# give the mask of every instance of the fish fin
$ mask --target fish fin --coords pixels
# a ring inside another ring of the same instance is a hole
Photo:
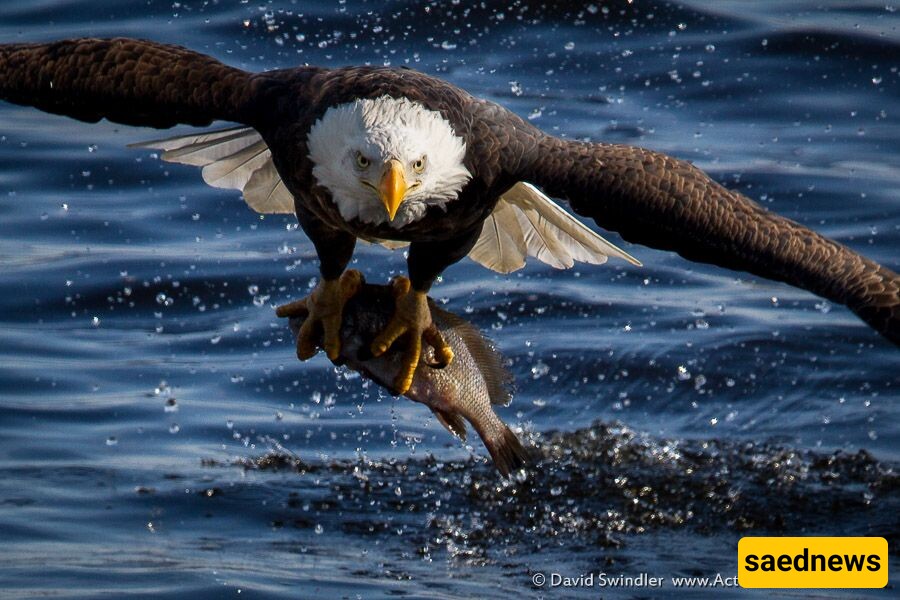
[[[529,455],[515,434],[508,426],[504,425],[502,434],[497,439],[491,438],[482,438],[496,468],[503,477],[507,477],[524,466],[529,462]]]
[[[511,401],[514,391],[514,378],[505,366],[503,357],[490,339],[485,337],[475,326],[460,317],[437,306],[430,299],[429,304],[434,318],[445,324],[447,328],[454,330],[461,338],[479,369],[486,383],[491,404],[498,405],[506,405]]]
[[[440,423],[452,434],[458,437],[463,441],[466,441],[467,433],[465,422],[461,415],[438,409],[432,407],[431,409]]]
[[[637,266],[641,266],[640,262],[629,254],[608,241],[593,231],[530,183],[518,182],[500,197],[513,208],[524,237],[528,257],[532,256],[556,268],[570,268],[576,261],[594,264],[604,264],[609,256],[617,257]]]
[[[260,134],[252,128],[239,127],[229,129],[132,144],[129,147],[148,148],[162,150],[161,160],[202,167],[203,181],[214,187],[241,190],[248,205],[257,212],[267,214],[294,214],[294,199],[275,168],[270,150]]]

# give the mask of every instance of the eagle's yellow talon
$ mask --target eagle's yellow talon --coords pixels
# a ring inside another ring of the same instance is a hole
[[[439,364],[445,366],[449,365],[453,361],[454,355],[452,349],[448,346],[446,346],[437,350],[438,360]]]
[[[408,278],[398,277],[391,281],[396,301],[395,313],[388,324],[370,345],[371,354],[376,357],[385,353],[401,337],[406,338],[406,347],[402,350],[401,366],[393,381],[393,391],[398,394],[405,394],[412,385],[415,372],[421,360],[423,341],[434,348],[439,367],[445,366],[453,360],[453,353],[433,323],[427,297],[424,292],[412,290]]]
[[[400,377],[396,378],[394,382],[393,391],[398,395],[403,395],[408,391],[411,386],[413,379],[412,375],[409,377],[402,378]]]
[[[319,337],[321,336],[323,349],[330,360],[335,361],[340,355],[340,332],[343,308],[347,301],[357,293],[364,281],[360,272],[355,270],[347,270],[336,280],[321,280],[309,295],[303,299],[280,306],[275,310],[278,317],[306,317],[300,328],[297,339],[297,355],[300,360],[307,360],[316,354]]]
[[[283,318],[296,317],[305,318],[309,313],[307,306],[307,301],[308,297],[276,307],[276,316]]]
[[[434,368],[443,368],[447,366],[452,362],[454,355],[451,347],[447,344],[442,335],[435,325],[433,325],[424,331],[423,337],[424,341],[434,348],[434,362],[429,365]]]

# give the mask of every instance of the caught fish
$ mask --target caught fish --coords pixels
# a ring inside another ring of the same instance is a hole
[[[528,455],[516,436],[494,411],[493,405],[506,405],[511,399],[512,377],[503,364],[499,353],[474,326],[457,316],[438,307],[429,299],[433,322],[453,351],[454,359],[446,366],[437,365],[432,347],[426,345],[414,374],[413,381],[405,396],[428,406],[442,425],[452,434],[465,441],[467,434],[465,420],[469,422],[481,438],[499,472],[505,477],[525,464]],[[335,364],[343,364],[389,390],[402,366],[403,345],[376,358],[372,356],[369,347],[376,335],[383,330],[394,311],[394,295],[391,286],[363,283],[358,292],[345,304],[341,328],[341,352]],[[290,326],[295,338],[305,318],[303,307],[297,302],[278,308],[278,316],[290,316]]]

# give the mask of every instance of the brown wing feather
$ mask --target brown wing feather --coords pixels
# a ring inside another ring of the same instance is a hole
[[[0,99],[91,122],[105,118],[123,124],[164,128],[183,123],[198,126],[207,125],[217,119],[253,124],[252,104],[259,87],[267,78],[227,66],[211,57],[179,47],[138,40],[120,38],[116,39],[75,39],[42,44],[0,44]]]
[[[744,271],[797,286],[847,306],[896,345],[900,345],[900,278],[896,273],[795,222],[769,212],[740,193],[726,189],[689,163],[650,150],[622,145],[579,143],[547,137],[538,140],[539,157],[526,168],[523,178],[543,187],[548,194],[566,199],[577,213],[593,218],[600,226],[619,232],[626,240],[676,252],[689,259]]]

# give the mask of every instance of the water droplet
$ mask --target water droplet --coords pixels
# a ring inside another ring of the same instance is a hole
[[[696,390],[700,389],[706,384],[707,380],[703,374],[699,374],[694,381],[694,386]]]
[[[541,361],[539,361],[534,365],[532,366],[531,371],[533,379],[538,379],[548,373],[550,369],[549,366]]]

